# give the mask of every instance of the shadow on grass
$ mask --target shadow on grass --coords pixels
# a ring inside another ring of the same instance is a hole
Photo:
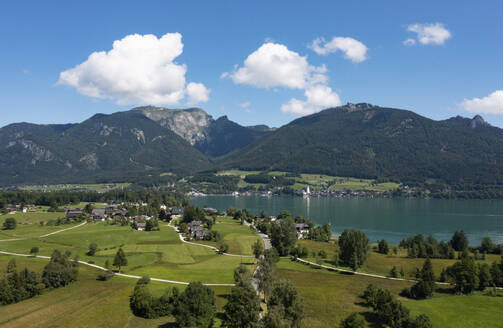
[[[443,294],[454,295],[455,293],[455,292],[454,288],[450,287],[439,287],[435,289],[435,293]]]
[[[369,327],[375,328],[379,328],[383,327],[383,326],[379,320],[378,315],[373,312],[367,311],[359,313],[365,318],[365,320],[369,323]]]

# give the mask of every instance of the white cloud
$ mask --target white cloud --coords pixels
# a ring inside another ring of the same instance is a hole
[[[186,90],[188,98],[187,103],[187,105],[194,105],[198,103],[208,102],[209,98],[210,90],[203,85],[205,84],[199,83],[190,82],[187,86]]]
[[[424,45],[441,45],[445,43],[445,41],[451,38],[451,33],[440,23],[430,23],[428,24],[413,24],[408,26],[407,29],[409,32],[413,32],[417,34],[417,41]],[[407,45],[412,45],[411,43],[407,44],[408,40],[412,40],[414,39],[409,39],[403,42]]]
[[[319,38],[315,39],[309,47],[319,55],[326,55],[340,51],[344,53],[346,58],[354,62],[361,62],[367,59],[367,52],[368,48],[361,42],[352,38],[348,37],[334,37],[331,41],[327,42],[324,38]]]
[[[127,36],[120,40],[114,41],[112,49],[108,51],[93,52],[86,61],[70,69],[60,73],[58,84],[67,85],[75,88],[79,93],[93,98],[104,99],[112,99],[119,104],[137,104],[170,105],[177,104],[184,99],[187,93],[189,97],[188,102],[192,104],[208,100],[209,90],[200,83],[190,83],[186,86],[185,76],[187,69],[185,65],[173,61],[183,53],[182,35],[178,33],[168,33],[159,38],[152,34],[144,35],[135,34]]]
[[[405,45],[408,46],[412,46],[416,44],[416,40],[411,38],[409,38],[403,41],[404,46]]]
[[[302,101],[295,98],[292,98],[288,103],[281,106],[281,109],[283,112],[301,116],[311,114],[327,108],[341,105],[340,99],[337,93],[335,92],[329,87],[325,85],[316,85],[312,86],[305,90],[306,101]]]
[[[326,69],[324,66],[317,67],[309,65],[306,58],[293,51],[289,50],[285,45],[273,43],[265,43],[258,49],[249,55],[244,62],[244,66],[236,69],[230,76],[236,84],[247,84],[262,88],[284,87],[298,89],[303,89],[309,84],[311,80],[320,78],[319,74],[325,73]]]
[[[249,101],[245,101],[245,102],[239,104],[239,106],[243,108],[247,108],[250,107],[251,103]]]
[[[326,65],[316,66],[310,65],[307,60],[307,56],[302,56],[295,52],[288,49],[285,45],[273,43],[265,43],[246,58],[242,67],[235,67],[234,71],[227,75],[237,84],[246,84],[261,88],[273,88],[282,87],[290,89],[298,89],[303,90],[306,97],[305,101],[300,100],[293,98],[286,104],[282,105],[281,110],[286,113],[297,115],[305,115],[314,113],[328,107],[340,105],[339,95],[327,86],[328,78],[326,74],[327,70]],[[245,102],[239,106],[246,108],[248,104]],[[227,76],[224,72],[223,77]]]
[[[461,104],[462,107],[468,111],[475,113],[488,114],[503,114],[503,90],[498,90],[485,97],[481,98],[465,99]]]

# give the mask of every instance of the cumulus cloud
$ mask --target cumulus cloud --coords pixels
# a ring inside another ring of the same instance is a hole
[[[475,113],[488,114],[503,114],[503,90],[497,90],[485,97],[481,98],[465,99],[461,104],[462,107],[468,111]]]
[[[342,105],[340,99],[337,93],[335,92],[329,87],[325,85],[315,85],[310,87],[305,90],[306,101],[302,101],[295,98],[292,98],[288,103],[281,106],[281,109],[283,112],[301,116],[311,114],[317,112],[321,109]]]
[[[189,105],[194,105],[198,103],[208,102],[209,98],[210,90],[203,85],[205,84],[199,83],[190,82],[187,86],[186,90],[188,98],[187,103]]]
[[[288,49],[285,45],[274,43],[265,43],[246,58],[242,67],[236,67],[232,73],[222,74],[222,78],[229,77],[237,84],[245,84],[254,86],[260,88],[274,88],[283,87],[289,89],[296,89],[303,90],[306,97],[305,101],[300,100],[293,98],[286,104],[282,105],[282,111],[296,115],[305,115],[310,114],[331,106],[339,105],[340,101],[338,95],[327,86],[328,78],[326,75],[327,69],[325,65],[315,66],[309,64],[306,56],[302,56],[295,52]],[[246,103],[242,103],[241,107],[245,108]]]
[[[424,45],[441,45],[445,43],[445,41],[451,38],[451,33],[440,23],[430,23],[428,24],[414,24],[407,26],[407,31],[416,33],[417,41]],[[414,45],[416,40],[412,39],[408,39],[404,41],[404,45]]]
[[[188,95],[188,104],[207,101],[209,96],[209,91],[202,83],[192,83],[186,84],[185,76],[187,69],[185,65],[179,64],[174,61],[183,51],[182,35],[178,33],[168,33],[159,38],[151,34],[145,35],[133,34],[113,42],[112,50],[107,51],[93,52],[86,61],[72,68],[60,73],[58,84],[67,85],[75,88],[79,93],[93,98],[114,100],[119,104],[139,104],[170,105],[177,104]]]
[[[344,53],[346,58],[354,62],[361,62],[367,59],[367,52],[368,48],[361,42],[352,38],[348,37],[334,37],[332,40],[327,42],[324,38],[319,38],[315,39],[309,47],[319,55],[326,55],[340,51]]]
[[[309,65],[306,57],[288,49],[285,45],[273,43],[265,43],[258,49],[252,53],[245,59],[243,67],[238,68],[229,75],[236,84],[246,84],[261,88],[266,88],[283,87],[297,89],[303,89],[313,80],[319,80],[322,74],[326,72],[326,68],[323,66],[317,67]]]

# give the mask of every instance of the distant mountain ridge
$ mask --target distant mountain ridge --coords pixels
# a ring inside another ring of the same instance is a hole
[[[352,104],[324,110],[295,120],[233,154],[224,157],[218,164],[220,168],[238,168],[248,170],[281,170],[295,172],[324,173],[333,175],[359,177],[388,178],[404,181],[439,181],[451,184],[503,184],[503,130],[489,125],[479,115],[471,119],[457,117],[442,121],[434,121],[410,111],[379,107],[363,103]]]
[[[0,129],[0,185],[28,183],[52,183],[114,181],[145,177],[155,179],[167,171],[182,176],[202,171],[236,168],[248,170],[276,170],[307,173],[323,173],[340,176],[383,178],[407,182],[436,181],[453,185],[488,185],[503,184],[503,130],[490,125],[478,115],[471,119],[457,116],[443,121],[435,121],[406,110],[380,107],[362,103],[331,108],[297,119],[277,129],[261,125],[246,127],[231,121],[225,116],[215,119],[199,108],[175,109],[148,106],[111,114],[97,114],[79,124],[40,125],[27,123],[11,124]]]

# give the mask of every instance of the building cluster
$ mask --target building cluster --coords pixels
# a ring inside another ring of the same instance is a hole
[[[128,216],[128,212],[124,204],[119,205],[115,204],[110,204],[103,208],[94,208],[90,214],[91,219],[96,222],[103,222],[111,220],[124,220],[134,228],[140,231],[144,231],[146,227],[146,222],[154,218],[153,216],[141,215]],[[174,218],[182,217],[184,213],[184,208],[169,208],[165,205],[160,205],[160,210],[164,210],[167,215],[163,218],[169,221]],[[73,219],[88,216],[81,208],[68,208],[64,210],[66,219]],[[144,206],[149,205],[145,203],[133,203],[127,205],[136,208],[137,210]]]
[[[19,212],[24,213],[31,212],[35,212],[37,207],[36,206],[31,204],[29,205],[24,205],[18,204],[16,205],[10,204],[9,203],[5,209],[5,214],[15,214]],[[2,214],[0,211],[0,215],[2,215]]]

